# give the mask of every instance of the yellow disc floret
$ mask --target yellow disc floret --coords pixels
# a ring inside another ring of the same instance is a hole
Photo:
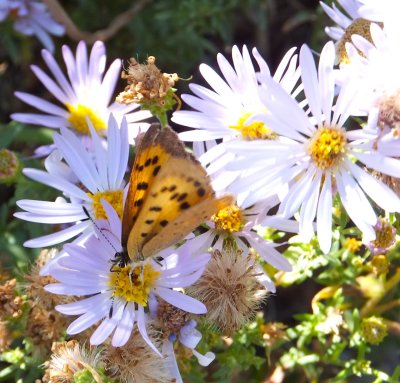
[[[95,215],[95,219],[107,219],[106,213],[101,202],[101,198],[105,200],[112,205],[115,210],[120,218],[122,218],[123,206],[123,190],[116,190],[114,191],[98,192],[94,194],[87,193],[93,202],[93,208]]]
[[[215,225],[217,229],[226,231],[231,233],[240,231],[243,228],[244,224],[241,209],[235,205],[231,205],[220,210],[215,214],[211,218]]]
[[[315,135],[311,140],[308,147],[311,158],[316,166],[322,170],[326,170],[331,168],[338,164],[338,162],[342,159],[346,146],[346,138],[344,129],[337,127],[323,127],[318,129]]]
[[[249,124],[245,124],[246,120],[251,116],[251,113],[244,113],[241,118],[239,118],[237,125],[232,125],[228,127],[240,131],[243,137],[248,140],[262,139],[271,140],[276,139],[277,134],[270,129],[262,122],[255,121]]]
[[[123,267],[115,266],[110,274],[109,284],[114,290],[113,296],[122,298],[129,302],[134,302],[143,306],[147,306],[148,296],[156,281],[161,271],[157,271],[148,263],[144,265],[138,265],[133,268],[129,265]]]
[[[74,105],[66,104],[67,107],[70,113],[68,120],[73,128],[78,132],[84,134],[89,134],[89,129],[86,118],[89,118],[94,127],[98,132],[103,130],[107,128],[107,124],[99,116],[94,110],[82,104]]]
[[[351,238],[347,238],[344,243],[343,247],[350,252],[354,254],[357,253],[360,248],[362,244],[362,242],[353,237]]]

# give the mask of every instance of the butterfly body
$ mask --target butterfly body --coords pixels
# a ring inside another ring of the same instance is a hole
[[[208,219],[220,209],[232,203],[231,196],[216,198],[205,170],[192,154],[187,152],[183,144],[173,130],[168,127],[161,129],[159,124],[152,124],[139,143],[130,178],[130,184],[125,204],[122,227],[122,244],[127,250],[130,260],[137,261],[154,255],[159,251],[176,243],[184,238],[199,225]]]

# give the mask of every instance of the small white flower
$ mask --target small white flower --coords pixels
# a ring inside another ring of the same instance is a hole
[[[39,125],[54,128],[68,127],[82,134],[89,134],[87,118],[91,121],[95,129],[102,134],[107,133],[107,123],[110,113],[113,113],[118,123],[120,123],[124,114],[129,126],[129,138],[132,143],[138,132],[146,129],[150,125],[146,123],[138,124],[134,123],[152,116],[148,111],[129,112],[139,107],[136,103],[128,106],[114,102],[110,105],[121,68],[121,61],[116,59],[105,74],[106,60],[105,45],[98,40],[93,46],[89,59],[86,45],[83,41],[78,44],[75,57],[68,46],[63,46],[62,51],[68,74],[68,79],[63,73],[51,53],[46,50],[42,50],[42,56],[52,75],[53,79],[37,66],[32,65],[32,70],[49,92],[61,103],[62,107],[33,95],[22,92],[15,92],[19,99],[44,113],[15,113],[11,116],[14,120],[25,123]]]
[[[118,216],[109,204],[104,203],[110,225],[106,222],[97,237],[91,236],[84,245],[67,244],[63,247],[67,254],[58,260],[58,267],[50,268],[50,274],[61,283],[46,285],[46,290],[55,294],[89,296],[73,303],[56,306],[57,310],[68,315],[80,315],[67,329],[68,334],[77,334],[97,323],[101,322],[90,338],[90,343],[95,346],[102,343],[112,335],[112,345],[118,348],[127,342],[136,322],[143,337],[156,353],[161,354],[153,344],[147,335],[146,326],[148,319],[147,309],[150,301],[159,298],[180,309],[191,313],[200,314],[207,312],[204,304],[174,289],[184,288],[194,283],[202,274],[210,258],[210,254],[192,255],[179,250],[171,252],[159,262],[149,258],[144,261],[124,266],[115,264],[116,252],[123,251],[120,244],[121,222]]]
[[[303,46],[300,53],[300,63],[305,95],[312,115],[307,115],[294,99],[275,82],[271,81],[267,92],[261,89],[262,96],[269,105],[269,114],[260,114],[253,117],[264,122],[280,135],[277,141],[227,142],[227,147],[243,158],[230,165],[234,169],[246,169],[241,179],[231,186],[233,192],[249,191],[249,198],[244,202],[244,206],[248,206],[259,200],[275,194],[284,187],[288,187],[288,191],[280,204],[278,214],[287,219],[299,211],[300,234],[309,239],[314,233],[313,221],[316,216],[317,235],[322,250],[327,253],[331,248],[332,230],[332,201],[337,192],[345,209],[354,223],[363,233],[365,242],[375,238],[374,226],[378,219],[367,196],[383,209],[389,212],[400,211],[400,200],[392,190],[369,174],[355,162],[356,160],[377,171],[396,177],[400,177],[400,161],[373,149],[370,138],[361,130],[346,131],[344,125],[349,116],[349,112],[357,90],[351,83],[342,87],[334,104],[334,94],[335,88],[333,66],[335,53],[333,43],[329,42],[323,49],[319,62],[318,75],[309,47]]]
[[[27,177],[56,189],[63,193],[63,197],[58,198],[55,202],[32,200],[18,200],[16,204],[27,212],[14,213],[16,217],[28,221],[49,224],[68,224],[68,227],[48,235],[39,238],[28,240],[24,245],[28,247],[48,247],[68,240],[82,233],[89,236],[93,231],[93,223],[88,218],[84,210],[84,206],[94,219],[106,218],[100,199],[105,199],[112,203],[122,216],[123,196],[125,183],[124,178],[128,163],[129,147],[127,128],[127,124],[124,118],[120,128],[111,114],[108,125],[107,149],[93,127],[89,124],[91,130],[93,143],[93,152],[87,150],[79,138],[65,127],[61,129],[60,134],[54,133],[54,139],[57,151],[52,153],[45,163],[47,171],[27,168],[22,171]],[[62,157],[66,163],[60,161]]]
[[[22,34],[30,36],[35,35],[40,41],[50,52],[54,52],[54,45],[52,40],[50,34],[61,36],[65,33],[65,29],[63,25],[55,21],[48,12],[46,5],[38,1],[32,0],[2,0],[0,4],[0,21],[3,21],[7,16],[14,19],[14,29]]]

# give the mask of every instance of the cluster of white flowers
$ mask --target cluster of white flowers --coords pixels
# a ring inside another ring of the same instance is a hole
[[[327,43],[320,53],[317,66],[309,46],[289,50],[272,76],[266,62],[254,47],[251,55],[246,46],[232,48],[232,66],[222,54],[216,56],[222,76],[206,64],[200,66],[201,74],[212,89],[190,83],[192,94],[184,94],[181,99],[193,109],[175,111],[171,121],[193,129],[180,133],[181,140],[193,142],[193,151],[207,171],[218,195],[229,193],[235,198],[235,204],[219,211],[204,226],[205,230],[187,237],[182,247],[165,249],[157,259],[147,259],[139,266],[134,264],[121,267],[117,274],[113,269],[121,252],[121,219],[127,187],[126,176],[130,146],[137,135],[150,125],[143,121],[152,115],[147,111],[132,111],[141,105],[133,103],[128,105],[110,104],[120,70],[120,61],[114,61],[103,77],[106,59],[104,45],[100,42],[95,43],[89,57],[84,43],[78,43],[76,57],[66,45],[62,51],[68,74],[67,78],[50,53],[44,49],[43,57],[54,79],[37,66],[32,66],[33,72],[63,107],[22,92],[16,92],[17,97],[44,114],[15,113],[14,120],[59,129],[54,135],[54,145],[40,150],[48,156],[45,161],[46,170],[24,169],[25,176],[61,191],[56,201],[21,200],[16,204],[25,211],[14,214],[19,218],[34,222],[57,225],[52,234],[25,242],[28,247],[54,246],[73,239],[41,271],[60,281],[47,286],[47,290],[56,294],[88,296],[78,301],[58,306],[57,310],[65,314],[79,316],[67,329],[67,334],[77,334],[98,323],[90,339],[91,344],[98,345],[110,337],[113,346],[120,347],[127,342],[136,324],[140,333],[154,351],[161,356],[174,354],[172,342],[177,338],[192,350],[202,365],[208,365],[214,358],[212,352],[202,356],[195,349],[201,337],[193,320],[185,321],[178,332],[168,337],[160,350],[149,337],[146,328],[157,320],[159,303],[164,301],[177,309],[194,314],[206,314],[206,305],[184,293],[184,289],[199,280],[213,252],[233,247],[244,255],[257,254],[258,262],[254,272],[260,285],[272,293],[276,290],[273,281],[264,271],[265,262],[282,271],[291,271],[291,264],[276,250],[276,245],[258,234],[257,227],[267,226],[298,234],[306,242],[316,233],[322,252],[329,253],[332,242],[332,212],[334,200],[338,199],[349,217],[362,233],[365,244],[373,241],[379,218],[377,207],[386,212],[400,212],[400,197],[377,177],[370,174],[372,170],[396,178],[400,177],[400,83],[398,79],[400,27],[395,19],[398,6],[396,1],[338,0],[343,10],[320,3],[337,25],[327,28],[327,34],[334,40]],[[365,116],[365,126],[348,128],[351,116]],[[177,364],[172,362],[173,376],[181,382]],[[124,283],[128,281],[123,293],[114,286]]]

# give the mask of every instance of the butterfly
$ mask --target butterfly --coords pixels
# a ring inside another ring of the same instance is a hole
[[[139,143],[130,176],[130,183],[124,208],[122,223],[122,247],[127,250],[128,256],[131,261],[138,261],[155,255],[160,251],[180,241],[219,210],[233,203],[232,196],[216,198],[206,171],[195,157],[187,151],[175,132],[169,127],[161,128],[160,124],[152,124]],[[115,262],[125,262],[120,259]]]

